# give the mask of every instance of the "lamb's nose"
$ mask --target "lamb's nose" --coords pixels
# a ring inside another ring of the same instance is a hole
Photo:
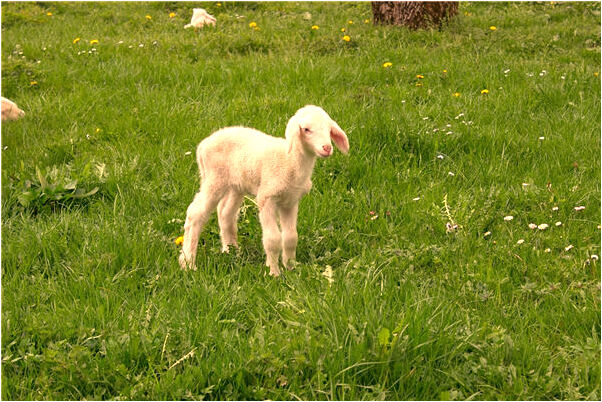
[[[330,154],[332,150],[332,146],[330,145],[323,145],[323,150],[329,154]]]

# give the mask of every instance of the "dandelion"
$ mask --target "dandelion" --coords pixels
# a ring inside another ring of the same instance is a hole
[[[392,66],[393,64],[390,62],[386,62],[382,65],[384,69],[385,68],[388,68]]]
[[[340,32],[341,31],[343,34],[346,30],[346,28],[341,28]]]
[[[443,73],[446,74],[447,72],[446,68],[445,70],[444,68]]]
[[[517,242],[518,245],[522,244],[526,241],[523,239],[519,239]]]
[[[491,26],[488,28],[492,31],[498,30],[497,29],[497,27],[495,26]]]
[[[146,20],[150,20],[153,18],[149,15],[147,15],[145,16]]]
[[[93,45],[98,44],[99,42],[99,40],[95,39],[91,40],[90,39],[90,44]]]
[[[415,76],[417,77],[415,78],[422,79],[425,77],[423,75],[419,74]]]
[[[260,31],[262,29],[259,27],[254,27],[253,29],[256,31]]]
[[[512,216],[506,216],[502,219],[504,219],[504,221],[511,221],[515,218]]]
[[[350,37],[347,35],[346,35],[342,37],[342,40],[348,42],[350,41]]]
[[[489,92],[489,90],[487,89],[483,89],[482,91],[481,89],[481,94],[488,94]]]
[[[52,16],[53,15],[52,12],[47,12],[46,16],[47,15],[48,16]]]
[[[456,97],[460,97],[462,95],[458,92],[456,92],[452,94],[454,95],[452,96]]]
[[[491,235],[491,233],[492,232],[488,231],[484,233],[483,236],[485,238]]]
[[[318,30],[319,28],[319,26],[315,25],[314,25],[310,28],[313,30]]]
[[[365,19],[364,22],[366,24],[370,23],[370,19]]]
[[[82,39],[78,37],[74,39],[72,43],[75,44],[77,43]]]
[[[541,223],[543,224],[538,225],[538,229],[541,230],[546,230],[549,226],[549,225],[545,223]]]
[[[529,226],[529,229],[533,230],[537,228],[538,227],[537,225],[533,223],[529,223],[528,228]]]
[[[595,77],[598,77],[599,75],[598,71],[597,73],[596,71],[594,74]]]
[[[559,221],[555,223],[555,226],[559,227],[560,225],[561,227],[562,223],[563,222]]]
[[[217,4],[216,2],[216,6],[218,7],[221,7],[222,5],[222,4],[218,2]]]
[[[576,211],[580,211],[585,209],[585,206],[576,206],[578,207],[574,207],[575,212]]]
[[[348,22],[349,25],[353,24],[353,22],[354,21],[350,20]]]
[[[33,86],[38,85],[38,82],[36,81],[31,81],[30,84],[30,86]]]
[[[418,82],[418,84],[417,82],[415,86],[417,87],[421,87],[424,85],[422,83]]]
[[[101,131],[101,129],[100,128],[96,128],[95,132],[98,133],[102,132]]]
[[[170,12],[169,14],[169,18],[173,18],[177,15],[173,12]]]
[[[573,245],[569,245],[563,249],[566,249],[564,250],[568,252],[569,251],[573,248]]]
[[[180,236],[175,239],[174,243],[179,246],[180,244],[181,246],[184,240],[184,236]]]
[[[257,23],[253,21],[249,23],[249,27],[252,28],[253,28],[257,27]]]
[[[551,251],[551,249],[549,248],[547,248],[543,251],[546,253],[550,253]]]

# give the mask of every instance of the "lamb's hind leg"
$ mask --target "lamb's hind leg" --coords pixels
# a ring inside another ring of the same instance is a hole
[[[195,259],[199,237],[203,227],[205,225],[216,206],[218,201],[224,193],[211,185],[210,182],[204,181],[199,192],[195,196],[193,202],[188,206],[185,225],[184,240],[182,250],[179,259],[180,266],[184,269],[189,268],[196,269],[195,264]]]
[[[262,231],[262,237],[265,253],[266,251],[266,264],[270,269],[270,275],[275,276],[280,276],[279,263],[279,256],[281,248],[281,234],[278,227],[276,206],[274,200],[270,198],[264,198],[258,195],[259,215]]]
[[[237,248],[238,247],[237,240],[237,226],[238,210],[241,204],[243,197],[243,195],[232,190],[225,196],[220,201],[217,208],[218,212],[218,218],[220,229],[220,235],[222,243],[222,252],[229,252],[229,246],[232,245]]]

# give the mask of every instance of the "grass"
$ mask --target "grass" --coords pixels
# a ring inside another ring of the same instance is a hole
[[[371,26],[370,3],[203,3],[218,20],[217,27],[195,31],[182,29],[191,14],[192,3],[2,3],[2,93],[27,111],[24,120],[2,124],[2,399],[600,399],[600,241],[600,3],[460,3],[460,15],[443,29],[412,32],[402,28]],[[182,234],[185,211],[200,183],[192,152],[199,141],[220,127],[241,124],[282,136],[287,120],[301,105],[322,105],[348,134],[352,150],[347,158],[339,153],[315,166],[312,192],[300,202],[298,268],[277,280],[266,275],[256,206],[246,200],[240,215],[238,254],[221,255],[215,216],[202,234],[195,272],[179,269],[174,239]],[[548,230],[529,230],[528,223],[549,223]],[[352,40],[343,42],[342,26]],[[446,223],[460,227],[448,233]]]

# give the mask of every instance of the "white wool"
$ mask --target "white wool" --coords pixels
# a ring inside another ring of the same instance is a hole
[[[215,25],[216,21],[216,18],[209,14],[208,14],[206,10],[202,8],[193,8],[193,13],[190,24],[185,25],[184,28],[188,28],[192,27],[196,29],[204,26],[205,25]]]
[[[297,238],[296,224],[299,200],[312,189],[311,176],[316,159],[330,156],[333,152],[331,141],[345,154],[350,150],[347,136],[334,120],[320,107],[309,105],[300,109],[288,122],[284,138],[273,137],[254,129],[243,127],[229,127],[217,131],[199,144],[196,155],[201,178],[201,187],[187,211],[183,247],[179,260],[182,267],[194,267],[197,246],[200,233],[213,210],[217,207],[222,245],[222,251],[227,252],[230,245],[237,247],[236,230],[237,213],[244,195],[255,195],[259,209],[259,216],[263,233],[263,243],[267,258],[266,264],[270,269],[270,275],[279,276],[279,255],[282,250],[282,264],[289,269],[295,257]],[[278,226],[279,221],[282,232]]]
[[[16,104],[7,98],[1,97],[1,121],[16,120],[24,116],[25,112],[19,108]]]

